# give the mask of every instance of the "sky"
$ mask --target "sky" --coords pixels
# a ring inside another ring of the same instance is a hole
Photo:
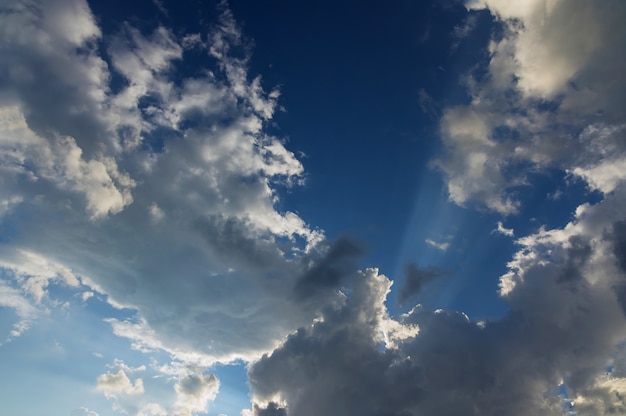
[[[621,0],[284,1],[114,0],[0,0],[0,369],[0,409],[3,414],[66,416],[228,416],[626,415],[626,55],[626,3]]]

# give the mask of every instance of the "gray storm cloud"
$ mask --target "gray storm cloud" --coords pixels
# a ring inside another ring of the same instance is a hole
[[[626,334],[624,244],[625,197],[623,104],[626,63],[623,59],[624,25],[617,22],[626,16],[622,1],[585,2],[545,1],[514,2],[487,0],[467,2],[468,10],[487,9],[502,31],[488,46],[487,76],[480,78],[471,72],[464,77],[472,102],[446,108],[441,112],[440,129],[443,151],[433,164],[445,174],[450,200],[462,206],[472,202],[504,215],[516,214],[521,206],[513,189],[530,185],[528,174],[554,168],[587,182],[589,189],[602,192],[602,202],[579,205],[569,223],[562,228],[540,230],[515,240],[519,247],[500,280],[500,295],[509,303],[509,311],[499,320],[476,322],[459,312],[425,310],[420,306],[397,318],[388,318],[384,303],[388,279],[371,272],[348,278],[355,291],[340,307],[325,310],[320,320],[293,333],[282,346],[252,365],[249,372],[258,415],[283,411],[288,415],[369,415],[373,416],[440,415],[589,415],[626,414],[623,341]],[[438,274],[411,265],[398,298],[406,302]],[[384,335],[391,319],[402,328],[419,325],[419,333],[386,344]],[[540,104],[551,103],[548,110]]]
[[[497,288],[510,307],[504,318],[478,323],[460,312],[426,310],[418,305],[404,315],[392,317],[385,306],[392,282],[375,269],[357,270],[363,247],[345,238],[332,243],[296,213],[278,210],[280,191],[303,182],[304,167],[281,139],[266,132],[277,107],[279,90],[265,91],[260,78],[249,75],[247,47],[229,9],[221,2],[221,20],[206,33],[180,36],[160,25],[143,32],[126,23],[112,36],[104,35],[85,0],[5,1],[0,8],[0,220],[11,225],[11,235],[0,242],[0,265],[8,277],[0,283],[0,306],[14,310],[18,319],[9,337],[19,337],[52,303],[49,286],[56,285],[107,299],[112,306],[134,310],[132,318],[107,318],[115,334],[129,339],[136,350],[169,352],[181,369],[166,373],[174,379],[175,410],[184,415],[202,412],[217,395],[221,382],[205,369],[215,362],[247,361],[255,416],[355,415],[372,416],[444,415],[587,415],[626,414],[626,319],[626,170],[624,2],[618,1],[471,1],[468,9],[487,9],[502,32],[487,45],[486,77],[464,76],[471,102],[442,108],[422,89],[417,97],[424,113],[439,120],[443,151],[433,163],[443,174],[452,203],[475,203],[503,215],[513,215],[521,207],[512,188],[528,185],[528,173],[552,168],[583,181],[602,196],[600,203],[579,205],[564,228],[540,229],[515,241],[519,246]],[[159,404],[136,401],[144,392],[144,380],[121,366],[96,379],[97,388],[129,413],[168,414]],[[410,265],[398,298],[405,304],[442,272]],[[211,69],[180,80],[173,75],[186,59],[203,57]],[[459,48],[476,21],[469,17],[457,36]],[[83,407],[74,414],[96,414]]]

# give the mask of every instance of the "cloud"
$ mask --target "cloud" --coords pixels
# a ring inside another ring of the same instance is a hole
[[[384,307],[387,279],[372,273],[358,274],[344,269],[345,290],[366,287],[378,296],[349,296],[342,305],[324,310],[317,322],[290,335],[284,344],[248,367],[256,414],[327,415],[359,414],[364,415],[455,414],[563,415],[565,400],[557,391],[565,387],[574,413],[588,415],[623,414],[625,313],[626,297],[623,233],[625,199],[623,111],[623,77],[614,70],[625,67],[623,59],[611,60],[610,56],[623,49],[623,29],[609,9],[623,16],[624,6],[612,1],[584,3],[531,1],[523,3],[483,1],[468,3],[470,9],[487,8],[502,32],[491,40],[486,78],[471,72],[464,79],[471,102],[443,109],[439,125],[444,152],[432,163],[446,178],[450,200],[460,205],[474,203],[504,215],[516,214],[521,206],[514,189],[531,184],[531,174],[554,168],[585,181],[590,189],[603,192],[602,202],[579,205],[571,222],[561,228],[545,229],[516,240],[519,247],[500,279],[500,294],[510,309],[501,319],[478,323],[461,313],[442,310],[428,311],[418,305],[408,313],[392,319]],[[406,286],[399,291],[402,299],[416,294],[436,275],[410,265]],[[381,335],[392,323],[403,336],[387,343]],[[513,238],[515,232],[499,222],[495,231]],[[428,239],[427,244],[445,251],[449,245]],[[604,72],[613,74],[610,80],[598,75]],[[411,324],[412,333],[402,332]]]
[[[614,57],[625,47],[624,27],[616,16],[625,14],[624,4],[618,1],[576,2],[538,0],[513,5],[500,0],[468,1],[467,6],[470,12],[484,8],[492,14],[496,29],[488,48],[489,60],[468,72],[463,79],[471,98],[469,103],[445,108],[439,123],[444,152],[432,162],[445,176],[451,201],[461,205],[473,202],[504,215],[516,214],[521,206],[515,190],[532,184],[531,174],[554,168],[581,178],[593,189],[606,193],[611,192],[622,177],[624,154],[623,138],[624,78],[621,73],[626,66],[626,60]]]
[[[205,410],[207,402],[214,399],[219,382],[214,376],[200,376],[196,381],[194,373],[191,369],[181,370],[185,366],[178,361],[162,367],[155,366],[157,361],[153,361],[149,369],[144,365],[136,367],[130,366],[120,359],[115,359],[112,364],[106,365],[109,369],[106,374],[101,374],[97,379],[96,389],[104,393],[105,397],[113,401],[113,409],[132,416],[188,416]],[[172,391],[170,396],[163,388],[169,386]],[[159,386],[159,380],[167,383]],[[143,373],[143,379],[136,376]],[[173,388],[169,382],[175,381]],[[175,394],[176,400],[172,399]]]
[[[71,416],[100,416],[94,411],[92,411],[87,408],[83,407],[79,409],[73,410],[70,415]]]
[[[441,270],[430,268],[421,268],[412,263],[405,266],[405,282],[398,295],[398,300],[400,304],[404,304],[405,301],[420,294],[424,286],[437,278],[442,277],[445,273]]]
[[[0,243],[0,265],[15,278],[11,283],[38,301],[46,301],[49,285],[66,286],[82,292],[97,292],[117,308],[127,308],[137,313],[131,319],[108,319],[116,334],[129,338],[136,349],[157,349],[207,365],[214,362],[251,359],[276,346],[285,334],[311,320],[331,299],[318,296],[302,304],[291,295],[299,277],[324,257],[316,252],[325,235],[292,212],[278,210],[280,190],[304,183],[303,166],[281,139],[266,132],[280,93],[276,89],[266,93],[259,78],[248,75],[249,52],[231,12],[222,4],[219,19],[207,34],[180,34],[160,25],[140,31],[127,22],[115,33],[103,34],[85,1],[34,2],[35,8],[16,0],[0,12],[0,51],[9,58],[0,62],[0,175],[1,220],[12,225],[13,237]],[[184,77],[176,70],[188,59],[202,59],[208,71]],[[305,267],[301,260],[306,257],[311,263]]]
[[[275,403],[271,401],[266,407],[262,408],[257,405],[254,409],[253,416],[287,416],[286,410]]]
[[[79,279],[66,267],[60,264],[53,262],[46,258],[35,253],[24,250],[18,250],[11,261],[4,261],[0,260],[0,266],[7,270],[13,271],[15,277],[24,291],[33,297],[36,302],[40,303],[47,294],[46,288],[52,282],[57,282],[64,285],[75,288],[79,287],[80,283]]]
[[[445,251],[449,248],[450,244],[449,242],[442,242],[440,243],[435,241],[431,239],[426,239],[425,242],[429,245],[439,250],[444,251]]]
[[[501,293],[511,308],[502,319],[478,323],[461,313],[440,310],[428,311],[419,306],[396,319],[388,317],[384,303],[390,281],[371,271],[350,279],[352,294],[339,308],[325,310],[319,321],[292,334],[283,345],[250,366],[249,375],[255,404],[255,414],[330,415],[360,414],[364,415],[463,414],[470,408],[474,414],[541,415],[562,415],[563,398],[557,394],[560,385],[565,385],[577,414],[602,415],[611,409],[622,409],[623,374],[618,370],[625,365],[622,341],[626,335],[626,320],[623,310],[624,301],[615,289],[626,277],[620,265],[623,211],[617,209],[624,201],[624,193],[617,192],[595,206],[583,205],[577,210],[576,219],[561,229],[545,230],[517,240],[521,247],[502,279],[502,283],[513,282]],[[418,326],[419,330],[394,342],[393,346],[384,347],[381,335],[389,320],[401,327]],[[607,361],[613,363],[614,370],[606,374]]]
[[[624,60],[619,58],[617,62],[610,60],[611,52],[624,45],[623,32],[617,16],[624,14],[624,5],[618,1],[575,2],[561,1],[548,2],[541,0],[532,1],[522,4],[512,5],[505,1],[495,0],[469,2],[469,7],[473,9],[486,8],[495,16],[504,22],[508,31],[503,39],[493,42],[490,48],[494,55],[491,64],[492,70],[496,68],[508,68],[509,75],[517,77],[516,86],[526,96],[536,96],[549,99],[571,88],[571,82],[580,83],[579,88],[594,90],[610,97],[611,92],[605,88],[614,83],[623,83],[623,78],[616,72],[620,66],[624,64]],[[600,79],[600,73],[615,75],[615,79],[607,80]],[[500,62],[508,61],[507,65]]]
[[[219,390],[220,383],[216,376],[212,374],[205,375],[201,373],[193,373],[180,376],[175,386],[175,390],[177,394],[177,400],[174,406],[178,415],[182,416],[195,414],[198,412],[204,412],[208,403],[214,400]]]
[[[492,231],[493,232],[501,234],[509,237],[513,237],[514,235],[514,230],[512,229],[506,228],[504,227],[502,222],[498,220],[497,224],[497,228]]]
[[[310,267],[305,271],[296,283],[295,288],[296,295],[302,299],[308,298],[321,292],[327,296],[326,292],[330,289],[337,289],[339,285],[349,271],[355,270],[354,266],[357,259],[364,255],[365,251],[358,243],[345,238],[342,238],[327,246],[325,251],[321,253],[321,259],[311,259]]]
[[[18,321],[12,325],[12,329],[4,342],[8,342],[24,333],[32,324],[40,314],[39,310],[18,290],[10,286],[4,281],[0,279],[0,307],[12,309],[15,313],[17,315]]]
[[[97,384],[97,389],[103,392],[108,397],[115,397],[119,395],[132,395],[144,393],[143,380],[139,377],[133,382],[129,379],[124,370],[120,369],[116,374],[109,373],[103,374],[98,377]]]
[[[621,2],[569,8],[563,1],[516,4],[496,1],[473,2],[471,8],[489,8],[503,35],[491,41],[485,79],[471,73],[464,78],[472,102],[437,111],[444,152],[432,163],[444,174],[451,201],[463,205],[475,202],[504,215],[516,213],[520,206],[513,189],[529,184],[528,173],[554,167],[580,178],[604,194],[601,203],[581,205],[566,227],[540,231],[516,240],[520,247],[500,280],[500,293],[511,310],[500,320],[478,323],[461,313],[417,307],[400,317],[390,316],[385,304],[392,282],[375,269],[356,270],[362,248],[344,239],[333,244],[295,213],[280,209],[280,191],[303,183],[305,170],[293,151],[268,131],[280,93],[264,89],[261,78],[248,74],[249,50],[231,13],[222,3],[220,19],[207,34],[180,34],[160,25],[141,31],[127,23],[114,35],[102,33],[85,0],[8,2],[0,18],[0,92],[0,221],[12,224],[12,235],[0,243],[0,306],[13,310],[19,319],[11,336],[19,336],[37,317],[55,284],[82,294],[99,292],[116,308],[127,308],[132,317],[106,318],[115,334],[128,339],[137,351],[165,351],[175,363],[161,372],[171,377],[175,401],[168,407],[149,400],[149,380],[119,361],[97,380],[97,389],[115,401],[115,409],[137,416],[202,413],[219,390],[219,380],[204,369],[215,362],[248,361],[254,403],[250,415],[341,415],[476,414],[539,415],[560,414],[563,402],[554,392],[563,383],[578,411],[596,416],[620,407],[625,375],[622,340],[626,337],[624,265],[623,80]],[[438,273],[410,266],[402,297],[414,296]],[[207,71],[180,78],[187,59],[205,63]],[[419,93],[426,113],[435,114],[427,93]],[[426,243],[444,252],[450,245],[428,239]],[[607,375],[607,360],[617,369]],[[499,222],[499,232],[511,233]]]
[[[455,26],[452,33],[453,42],[450,48],[451,53],[455,52],[458,48],[462,40],[470,36],[477,26],[478,22],[478,16],[474,14],[469,14],[464,20],[461,24]]]

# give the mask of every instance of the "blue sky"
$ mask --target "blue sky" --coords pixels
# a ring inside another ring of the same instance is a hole
[[[416,2],[168,1],[0,0],[0,265],[0,361],[5,374],[0,383],[0,411],[16,415],[88,416],[295,415],[587,415],[626,414],[626,318],[626,110],[625,5],[619,0],[485,0]]]

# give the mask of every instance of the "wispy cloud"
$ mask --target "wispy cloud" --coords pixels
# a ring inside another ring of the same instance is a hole
[[[246,56],[237,56],[243,38],[231,12],[224,5],[220,19],[202,43],[161,26],[146,34],[126,23],[119,32],[105,39],[85,2],[76,0],[73,8],[65,2],[44,3],[40,14],[28,8],[18,8],[10,17],[2,13],[2,47],[13,57],[0,63],[0,68],[22,64],[33,76],[13,77],[3,84],[7,98],[0,109],[2,165],[12,168],[3,171],[2,196],[13,205],[34,201],[39,225],[21,223],[17,217],[11,217],[27,251],[17,252],[7,245],[0,248],[0,264],[22,277],[21,285],[39,300],[47,295],[45,289],[49,281],[71,283],[68,279],[76,273],[85,275],[84,283],[107,296],[112,304],[137,310],[144,325],[115,330],[138,343],[181,353],[205,354],[204,361],[250,358],[272,348],[289,328],[294,328],[313,317],[320,305],[304,306],[290,299],[293,283],[304,267],[290,259],[294,253],[310,252],[325,237],[294,213],[277,211],[275,186],[295,186],[303,180],[303,166],[281,139],[266,133],[264,127],[274,114],[278,91],[265,92],[258,77],[249,77]],[[212,73],[174,80],[172,71],[185,57],[185,47],[202,48],[218,62]],[[54,54],[34,38],[46,35],[56,46]],[[108,85],[114,73],[124,81],[114,90]],[[47,96],[57,97],[54,106],[40,98]],[[64,29],[63,23],[72,21],[75,30]],[[93,44],[107,45],[105,54]],[[182,275],[186,284],[174,283]],[[27,231],[37,226],[37,234]]]
[[[626,254],[624,112],[624,3],[616,0],[608,8],[582,1],[524,2],[489,0],[468,2],[469,9],[488,9],[500,31],[485,48],[490,58],[483,68],[488,77],[464,76],[470,102],[439,109],[426,90],[419,91],[418,104],[427,115],[439,119],[442,152],[433,163],[444,176],[450,200],[459,205],[476,204],[502,216],[518,213],[523,206],[515,190],[530,183],[529,174],[554,169],[581,179],[601,194],[601,201],[580,204],[564,228],[543,229],[515,240],[519,247],[500,279],[499,293],[510,309],[499,319],[478,322],[460,312],[413,307],[409,312],[393,317],[385,305],[393,283],[376,269],[358,270],[361,247],[347,240],[327,242],[323,232],[295,213],[280,208],[280,189],[299,186],[307,175],[296,154],[269,130],[281,94],[250,72],[250,49],[231,11],[221,2],[221,15],[208,34],[182,34],[160,25],[142,31],[127,22],[114,34],[103,34],[85,0],[11,3],[10,12],[0,11],[0,96],[0,218],[11,225],[13,236],[0,244],[0,306],[16,314],[9,340],[22,334],[49,307],[58,307],[53,288],[71,292],[82,310],[101,296],[120,312],[105,318],[113,334],[154,359],[149,366],[131,366],[118,359],[92,379],[96,389],[113,401],[115,410],[133,415],[190,415],[204,411],[217,396],[222,383],[210,367],[218,363],[247,362],[252,404],[246,415],[347,415],[466,414],[546,415],[562,413],[562,400],[552,392],[563,382],[578,412],[595,416],[624,407],[626,377],[621,340],[626,339]],[[409,266],[398,296],[406,303],[442,273],[437,269]],[[180,78],[191,50],[207,70]],[[471,33],[477,21],[472,13],[451,35],[459,40]],[[425,239],[426,245],[447,252],[451,239]],[[164,381],[170,396],[156,399],[154,379]],[[493,232],[514,237],[502,220]],[[80,407],[72,416],[98,416],[94,411]]]
[[[513,237],[514,235],[514,230],[512,229],[506,228],[504,227],[502,222],[498,220],[497,224],[497,228],[492,231],[492,232],[501,234],[509,237]]]
[[[450,242],[437,242],[431,239],[426,239],[425,242],[429,245],[437,249],[442,251],[446,251],[450,246]]]

